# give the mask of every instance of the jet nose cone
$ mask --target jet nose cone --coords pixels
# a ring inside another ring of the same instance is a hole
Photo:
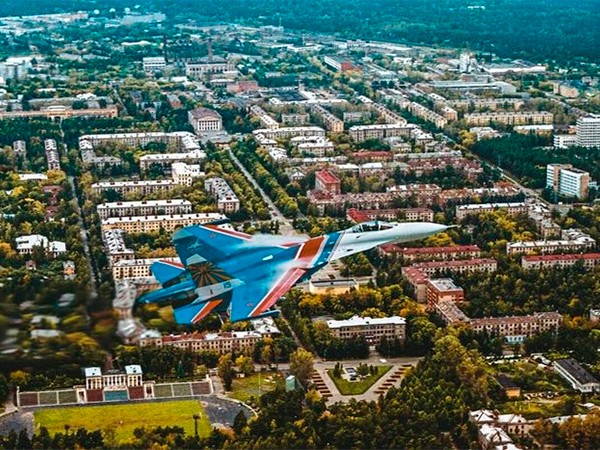
[[[399,233],[397,237],[400,242],[404,242],[418,240],[426,238],[454,227],[441,224],[424,222],[424,223],[410,223],[399,224]]]

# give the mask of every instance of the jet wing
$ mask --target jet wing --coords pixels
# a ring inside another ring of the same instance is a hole
[[[214,263],[218,263],[234,255],[238,256],[242,253],[246,253],[258,249],[266,250],[270,249],[281,250],[305,241],[305,238],[262,235],[251,235],[230,229],[223,228],[215,224],[195,225],[186,227],[176,232],[173,237],[174,245],[182,263],[187,266],[191,258],[198,254]]]
[[[295,283],[307,273],[306,269],[295,267],[284,270],[277,270],[254,282],[245,284],[233,290],[232,293],[230,315],[230,321],[234,322],[257,318],[262,315],[286,293],[292,288]]]

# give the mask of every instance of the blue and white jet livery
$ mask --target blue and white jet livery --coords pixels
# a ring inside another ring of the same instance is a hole
[[[212,312],[229,312],[231,322],[255,319],[275,315],[280,311],[269,309],[297,283],[307,280],[329,262],[388,243],[397,243],[423,239],[450,228],[442,224],[417,222],[391,223],[370,220],[348,229],[312,238],[265,235],[250,235],[220,226],[218,223],[188,226],[174,233],[173,242],[182,263],[162,261],[152,264],[151,270],[162,288],[146,294],[138,300],[142,303],[171,303],[174,309],[174,316],[178,324],[195,324]]]

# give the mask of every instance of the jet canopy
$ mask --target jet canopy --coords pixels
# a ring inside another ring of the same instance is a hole
[[[368,221],[354,226],[350,230],[351,233],[357,233],[386,230],[394,227],[393,224],[381,221]]]

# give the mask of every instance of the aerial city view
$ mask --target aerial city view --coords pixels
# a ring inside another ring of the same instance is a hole
[[[0,449],[489,449],[600,449],[600,26],[599,0],[304,0],[131,1],[127,0],[9,0],[0,4]]]

